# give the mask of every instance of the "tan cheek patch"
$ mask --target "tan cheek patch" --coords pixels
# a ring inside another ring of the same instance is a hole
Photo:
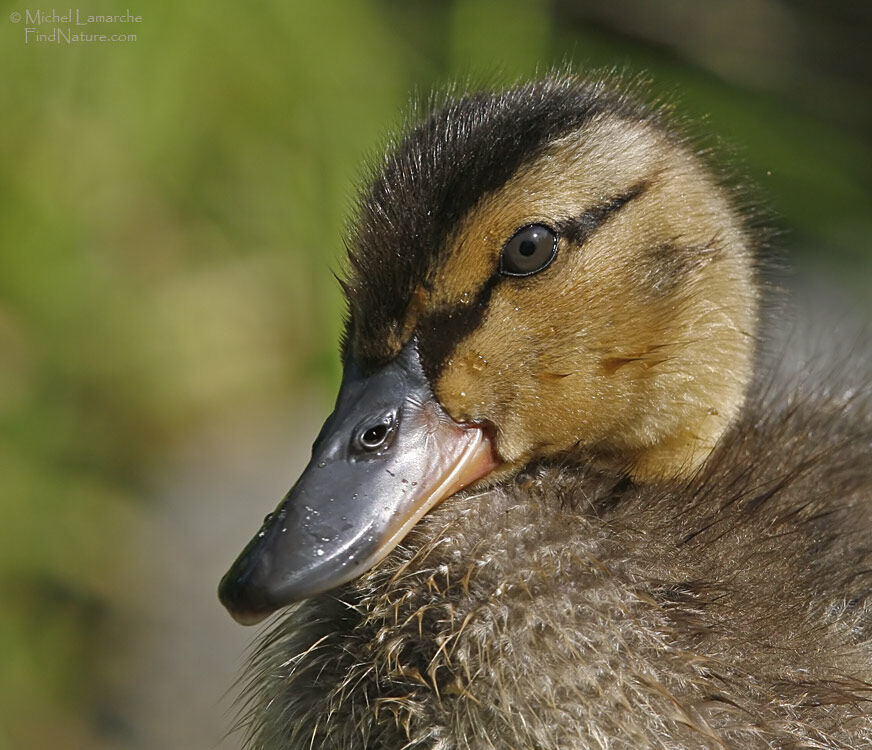
[[[567,267],[583,265],[580,257],[567,257],[566,261],[548,269],[548,275],[524,280],[505,279],[494,293],[487,316],[480,327],[459,343],[435,386],[440,401],[455,418],[492,421],[498,426],[497,447],[505,461],[517,460],[535,450],[564,449],[581,440],[586,444],[604,439],[619,418],[623,403],[631,393],[632,373],[602,372],[602,361],[614,353],[611,333],[620,338],[612,299],[603,297],[582,268],[567,272]]]
[[[631,285],[618,274],[608,293],[588,287],[582,274],[578,285],[565,286],[566,275],[557,273],[546,284],[519,286],[503,285],[494,296],[487,317],[479,328],[458,344],[436,384],[437,397],[456,419],[493,422],[497,427],[497,449],[505,462],[521,461],[533,454],[599,446],[603,453],[624,456],[628,465],[635,463],[640,474],[655,476],[691,468],[706,455],[739,406],[750,371],[752,344],[740,327],[749,323],[754,299],[736,299],[736,310],[714,311],[686,306],[677,299],[660,302],[640,299],[635,304],[617,291],[623,285],[624,296]]]

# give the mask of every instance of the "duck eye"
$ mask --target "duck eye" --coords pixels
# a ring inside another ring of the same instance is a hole
[[[395,421],[393,414],[386,414],[379,421],[361,426],[358,430],[356,439],[358,448],[368,452],[376,451],[385,447],[390,441],[393,436]]]
[[[380,424],[366,430],[361,437],[361,441],[364,446],[371,449],[376,448],[383,443],[388,431],[387,425]]]
[[[540,224],[532,224],[518,229],[504,247],[500,259],[500,272],[505,275],[520,277],[531,275],[545,269],[557,255],[557,235],[550,227]]]

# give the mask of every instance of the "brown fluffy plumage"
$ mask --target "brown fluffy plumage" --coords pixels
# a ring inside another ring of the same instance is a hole
[[[796,389],[759,372],[749,395],[758,302],[751,237],[728,195],[688,147],[651,113],[600,85],[560,76],[497,94],[477,94],[450,102],[395,147],[365,193],[351,242],[350,319],[343,356],[374,369],[416,335],[432,390],[452,418],[490,424],[503,465],[483,486],[454,495],[425,517],[387,559],[351,584],[293,607],[265,636],[252,657],[242,719],[252,748],[427,748],[449,750],[488,748],[854,748],[872,745],[872,607],[871,428],[867,397],[847,390]],[[501,278],[493,269],[515,227],[545,221],[561,229],[554,267],[527,279]]]

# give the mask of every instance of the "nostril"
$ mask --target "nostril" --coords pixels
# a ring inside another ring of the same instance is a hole
[[[389,441],[393,431],[394,421],[393,415],[388,414],[380,422],[363,426],[358,432],[357,442],[360,448],[366,451],[376,451],[386,446]]]

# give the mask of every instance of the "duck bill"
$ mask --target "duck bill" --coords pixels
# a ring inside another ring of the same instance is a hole
[[[335,408],[315,442],[311,460],[296,484],[251,540],[219,584],[219,599],[239,623],[254,624],[286,605],[326,591],[354,579],[380,562],[406,535],[421,517],[443,500],[488,474],[497,465],[490,439],[481,426],[457,423],[447,415],[435,398],[424,375],[414,340],[390,363],[366,378],[354,363],[347,365]]]

